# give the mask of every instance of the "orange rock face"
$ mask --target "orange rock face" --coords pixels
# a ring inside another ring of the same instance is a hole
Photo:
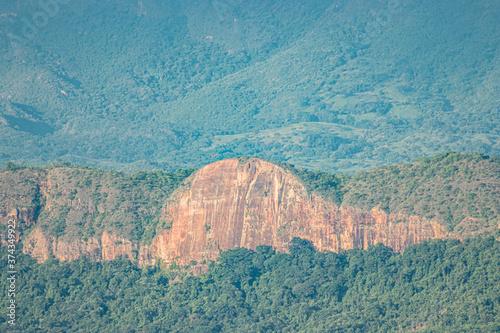
[[[42,262],[48,259],[52,255],[59,260],[64,261],[72,261],[84,257],[89,259],[98,261],[105,260],[112,260],[119,256],[123,256],[131,260],[136,259],[134,253],[137,253],[137,245],[125,239],[113,236],[106,232],[103,233],[100,239],[96,238],[91,238],[86,241],[75,239],[71,241],[46,236],[40,229],[35,229],[29,236],[24,243],[24,252],[33,256],[38,262]]]
[[[397,215],[388,215],[377,207],[369,211],[364,211],[354,207],[344,206],[339,207],[306,190],[305,186],[289,172],[271,163],[256,159],[242,162],[234,158],[208,165],[189,177],[181,188],[177,189],[165,203],[161,218],[169,228],[158,232],[150,245],[140,245],[105,231],[101,235],[84,240],[66,235],[56,238],[48,235],[37,226],[24,241],[24,250],[41,262],[53,255],[59,260],[70,261],[84,256],[92,260],[111,260],[119,256],[124,256],[139,263],[139,265],[154,264],[157,259],[185,264],[191,261],[216,260],[222,251],[239,247],[254,249],[260,245],[269,245],[280,251],[287,251],[288,244],[294,236],[310,240],[318,250],[337,251],[356,247],[365,248],[380,242],[399,252],[408,246],[430,238],[445,238],[449,236],[437,222],[415,216]],[[11,215],[16,219],[23,214],[25,220],[30,221],[30,211],[25,209],[12,211]],[[45,197],[49,183],[43,184],[41,192]],[[46,210],[51,210],[50,202],[47,198]]]
[[[271,163],[256,159],[244,163],[233,159],[218,162],[204,167],[188,180],[187,184],[175,192],[166,204],[166,210],[163,218],[171,228],[163,231],[155,237],[151,246],[141,247],[139,255],[141,263],[151,264],[155,258],[160,258],[167,262],[174,261],[183,264],[193,261],[215,260],[221,251],[239,247],[254,249],[259,245],[271,245],[279,251],[286,251],[289,242],[294,236],[310,240],[320,250],[335,251],[357,247],[364,248],[380,242],[398,251],[408,246],[430,238],[446,237],[444,230],[437,222],[401,215],[388,215],[376,207],[370,211],[363,211],[350,207],[338,207],[314,194],[308,193],[303,184],[287,171]]]

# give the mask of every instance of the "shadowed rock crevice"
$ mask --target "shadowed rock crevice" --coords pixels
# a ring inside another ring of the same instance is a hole
[[[438,222],[412,216],[386,214],[376,206],[369,212],[347,206],[337,206],[314,193],[309,193],[301,182],[289,172],[274,164],[257,159],[241,162],[236,159],[230,159],[211,164],[201,169],[187,181],[190,185],[175,192],[166,204],[164,220],[173,221],[171,229],[162,231],[154,240],[151,247],[143,247],[140,252],[141,262],[152,263],[156,256],[168,262],[174,260],[180,263],[216,259],[221,251],[239,247],[254,249],[260,245],[270,245],[280,251],[287,251],[288,244],[293,237],[299,237],[310,240],[319,250],[337,251],[355,247],[366,248],[377,243],[382,243],[399,251],[410,245],[429,238],[446,237],[446,233]]]
[[[443,167],[440,159],[379,169],[344,180],[315,174],[311,177],[301,177],[297,170],[283,168],[273,163],[254,158],[224,160],[206,166],[194,173],[185,175],[154,173],[129,176],[85,169],[57,168],[42,172],[25,169],[20,171],[5,171],[1,176],[7,186],[2,187],[0,214],[6,216],[13,212],[15,218],[24,220],[28,226],[23,241],[25,251],[42,262],[52,255],[61,260],[73,260],[84,257],[94,260],[111,260],[121,255],[141,265],[154,264],[158,261],[184,263],[217,259],[222,251],[239,247],[255,249],[260,245],[269,245],[280,251],[288,251],[289,242],[295,237],[309,240],[318,250],[329,251],[356,248],[365,248],[381,242],[397,251],[430,238],[466,237],[481,233],[491,233],[498,230],[497,207],[498,162],[494,159],[474,159],[474,155],[464,155],[462,159],[454,159]],[[438,211],[462,203],[459,199],[471,193],[483,198],[477,210],[491,211],[487,219],[474,218],[476,224],[471,225],[472,216],[459,214],[457,218],[461,222],[456,230],[472,230],[467,233],[455,232],[441,215],[424,214],[420,206],[410,211],[412,203]],[[325,180],[335,191],[345,193],[342,204],[336,204],[328,195],[328,188],[322,185]],[[444,179],[435,169],[466,170],[466,179],[459,171]],[[171,185],[166,193],[160,187],[160,183],[168,181]],[[430,191],[449,183],[451,190]],[[318,184],[319,192],[311,191],[311,184]],[[148,230],[150,238],[138,236]],[[307,188],[307,178],[313,179]],[[416,194],[419,200],[410,201]],[[417,174],[419,170],[424,173],[424,177]],[[432,193],[425,196],[419,193]]]

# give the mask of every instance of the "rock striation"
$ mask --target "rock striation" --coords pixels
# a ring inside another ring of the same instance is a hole
[[[167,203],[163,218],[171,228],[163,230],[155,237],[151,246],[142,248],[140,252],[141,262],[150,263],[153,258],[160,258],[165,261],[176,261],[182,264],[192,261],[213,260],[217,258],[220,252],[238,247],[254,249],[260,245],[269,245],[280,251],[286,251],[288,244],[293,237],[299,237],[310,240],[318,250],[337,251],[341,249],[366,248],[377,243],[381,243],[399,251],[410,245],[431,238],[448,237],[440,223],[415,216],[395,215],[388,215],[377,207],[369,211],[364,211],[351,207],[337,206],[306,190],[305,186],[292,174],[274,164],[257,159],[241,162],[237,159],[230,159],[211,164],[203,168],[190,178],[187,184],[174,193]]]
[[[345,205],[338,206],[307,190],[303,183],[290,172],[272,163],[257,159],[242,160],[238,159],[228,159],[208,165],[191,175],[165,202],[162,210],[157,213],[160,223],[155,236],[150,244],[140,244],[119,235],[109,228],[90,237],[75,237],[78,231],[76,227],[71,229],[74,234],[51,235],[40,226],[34,226],[25,239],[23,250],[41,262],[52,256],[60,260],[69,261],[84,257],[93,260],[111,260],[119,256],[124,256],[140,265],[153,264],[158,260],[186,264],[192,261],[215,260],[222,251],[239,247],[254,249],[260,245],[268,245],[285,252],[292,237],[300,237],[311,241],[318,250],[337,251],[343,249],[366,248],[379,242],[399,251],[410,245],[432,238],[452,237],[437,220],[430,220],[422,217],[399,214],[387,214],[377,206],[367,210]],[[42,181],[40,190],[41,202],[45,202],[44,212],[55,214],[53,208],[57,203],[48,194],[57,182]],[[68,217],[83,209],[92,215],[92,209],[108,209],[103,202],[100,206],[84,205],[78,196],[71,202],[65,195],[57,196],[58,201],[68,201],[72,205]],[[15,210],[10,206],[12,218],[22,217],[32,227],[35,214],[28,209]],[[65,188],[64,179],[60,177],[56,187],[70,193],[70,188]]]

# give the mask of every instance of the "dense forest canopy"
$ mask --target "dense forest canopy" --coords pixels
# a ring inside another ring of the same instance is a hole
[[[208,270],[194,277],[191,273],[196,264],[190,267],[145,267],[140,269],[125,259],[106,262],[90,262],[83,259],[70,263],[51,260],[39,265],[29,256],[19,255],[16,302],[18,320],[14,332],[193,332],[378,332],[418,331],[423,332],[498,332],[500,328],[500,244],[494,237],[459,240],[433,240],[409,247],[401,254],[379,244],[367,250],[351,250],[340,253],[316,252],[307,241],[295,238],[289,246],[290,253],[277,253],[267,246],[260,246],[255,252],[240,248],[225,252],[217,262],[208,263]],[[7,305],[5,296],[1,301],[0,331],[6,332],[11,328],[6,321]],[[0,286],[4,290],[8,288],[6,270],[1,270]],[[2,262],[7,262],[7,249],[1,248]]]
[[[47,164],[56,159],[97,167],[134,171],[152,169],[174,170],[201,166],[217,160],[247,154],[290,163],[313,170],[352,172],[370,169],[377,165],[411,161],[448,150],[499,155],[499,77],[500,3],[492,0],[378,1],[311,0],[307,1],[222,0],[66,1],[47,0],[50,9],[36,1],[3,0],[0,15],[0,74],[0,164],[12,160],[19,164]]]

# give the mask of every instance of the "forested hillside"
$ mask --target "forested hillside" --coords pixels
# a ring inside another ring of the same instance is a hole
[[[85,165],[133,171],[149,169],[175,170],[179,168],[196,167],[218,160],[246,154],[290,163],[313,170],[353,172],[370,169],[375,166],[403,162],[449,150],[500,154],[498,97],[499,83],[500,2],[488,0],[471,1],[329,0],[293,1],[229,0],[60,1],[48,8],[37,1],[3,0],[0,12],[0,106],[0,164],[12,160],[19,164],[47,164],[57,159]]]
[[[195,170],[191,169],[179,170],[175,172],[139,172],[130,174],[56,162],[44,168],[30,167],[19,167],[9,162],[4,170],[0,175],[0,215],[3,219],[0,225],[0,232],[7,240],[7,217],[14,212],[19,222],[17,230],[21,235],[29,234],[36,226],[55,238],[64,235],[73,239],[87,240],[95,235],[100,235],[106,230],[135,242],[150,242],[156,232],[157,226],[165,224],[160,222],[160,215],[166,199]]]
[[[39,228],[52,237],[64,236],[69,239],[86,240],[94,236],[100,237],[105,230],[136,243],[149,243],[160,230],[171,228],[171,221],[162,220],[162,213],[171,194],[182,185],[195,170],[187,169],[174,172],[139,172],[130,174],[56,162],[46,167],[24,167],[9,163],[0,174],[0,215],[3,219],[0,225],[0,233],[6,240],[7,233],[6,218],[14,212],[18,216],[20,233],[27,235],[35,228]],[[403,214],[405,219],[409,216],[417,216],[423,219],[434,220],[447,231],[458,237],[480,234],[489,234],[500,227],[500,160],[498,156],[489,157],[481,154],[463,154],[448,152],[429,158],[422,158],[415,162],[385,166],[352,175],[329,173],[298,168],[290,164],[282,163],[278,164],[299,179],[310,194],[315,193],[338,207],[351,207],[366,212],[377,206],[387,214]],[[245,163],[251,157],[241,157],[239,163]],[[209,195],[211,184],[206,184],[205,194]]]
[[[352,250],[340,253],[315,252],[307,241],[299,239],[292,240],[289,254],[276,253],[269,247],[261,246],[255,252],[241,248],[223,253],[219,261],[209,263],[206,273],[192,276],[190,267],[147,267],[139,269],[128,261],[117,260],[101,263],[82,260],[67,263],[50,260],[40,265],[25,255],[19,256],[16,301],[17,319],[15,329],[6,322],[7,297],[1,299],[0,331],[5,332],[144,332],[409,332],[499,332],[500,325],[500,242],[492,237],[463,240],[434,240],[409,247],[402,253],[395,253],[390,249],[381,245],[365,250]],[[8,289],[6,271],[2,269],[0,283],[2,289]],[[1,261],[7,262],[7,251],[3,247]]]
[[[338,205],[353,206],[368,210],[378,205],[387,213],[401,213],[422,216],[431,219],[436,218],[450,231],[460,234],[472,234],[481,230],[500,227],[500,158],[496,156],[490,157],[480,154],[462,154],[447,152],[428,158],[421,158],[412,163],[399,164],[379,167],[367,172],[361,172],[350,176],[343,174],[331,174],[319,171],[314,172],[304,169],[298,169],[286,164],[280,164],[295,173],[306,185],[310,191],[314,191]]]
[[[500,332],[500,0],[105,0],[0,0],[0,168],[0,233],[0,284],[5,296],[0,298],[0,332]],[[15,299],[16,326],[7,323]]]

